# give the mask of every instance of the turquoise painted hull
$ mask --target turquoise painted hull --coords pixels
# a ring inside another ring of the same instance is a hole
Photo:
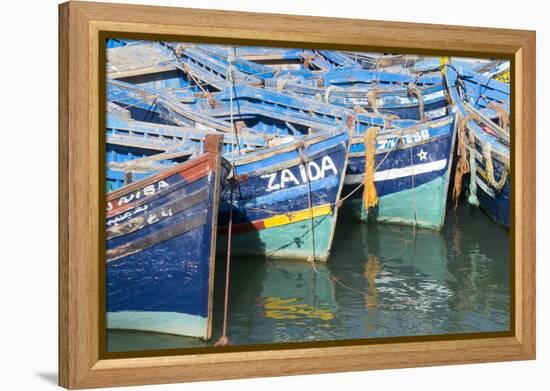
[[[316,217],[312,220],[308,219],[257,231],[246,232],[232,235],[231,254],[239,256],[253,256],[269,258],[280,258],[313,260],[313,248],[315,248],[315,261],[325,262],[329,259],[333,228],[335,223],[336,213],[331,214]],[[227,235],[218,235],[218,251],[223,252],[227,247]]]
[[[352,144],[346,174],[343,197],[348,197],[344,203],[355,217],[365,221],[406,225],[435,230],[441,230],[444,224],[449,184],[450,180],[456,131],[454,119],[448,118],[421,125],[406,136],[401,136],[402,144],[395,144],[389,149],[387,139],[379,139],[374,159],[374,184],[378,198],[378,204],[368,210],[364,210],[361,188],[365,179],[365,147],[363,141],[355,137]]]
[[[443,227],[445,217],[447,197],[447,174],[412,189],[408,189],[380,197],[378,206],[367,212],[364,207],[361,199],[356,199],[352,200],[342,209],[342,213],[351,214],[355,217],[359,218],[363,221],[389,223],[405,225],[415,225],[419,227],[430,229],[439,230]]]

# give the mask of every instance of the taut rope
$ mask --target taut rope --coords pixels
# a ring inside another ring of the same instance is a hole
[[[230,277],[231,255],[232,224],[233,210],[233,183],[231,183],[230,204],[229,220],[227,242],[226,271],[224,301],[224,314],[222,335],[219,340],[215,343],[215,346],[220,347],[228,346],[230,342],[227,336],[228,309],[229,301],[229,285]],[[230,119],[231,127],[234,133],[238,148],[240,148],[234,123],[233,112],[233,80],[231,57],[231,54],[228,58],[228,73],[227,78],[229,83],[230,95]],[[237,180],[237,174],[235,168],[235,148],[232,143],[232,169],[233,173],[232,178],[236,183]]]

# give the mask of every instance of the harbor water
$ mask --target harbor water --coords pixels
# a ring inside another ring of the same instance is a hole
[[[312,341],[343,340],[402,336],[414,336],[505,331],[510,330],[510,243],[509,230],[496,225],[478,208],[461,204],[455,212],[449,207],[443,232],[437,232],[393,225],[367,224],[339,217],[329,264],[313,264],[303,261],[232,258],[228,321],[228,336],[232,345],[249,345]],[[107,330],[107,352],[186,348],[212,345],[221,335],[223,317],[224,257],[219,255],[216,262],[215,296],[212,340],[206,343],[197,339],[164,334],[118,330]]]

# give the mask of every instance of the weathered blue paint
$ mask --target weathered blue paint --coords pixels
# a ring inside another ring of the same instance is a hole
[[[337,51],[327,50],[317,50],[316,52],[326,61],[334,67],[360,68],[360,64],[358,63],[348,56],[344,54]]]
[[[375,101],[377,110],[386,115],[394,115],[402,119],[413,119],[418,120],[421,116],[418,98],[406,87],[401,86],[401,80],[398,85],[396,82],[387,80],[383,82],[383,76],[389,74],[386,72],[381,75],[380,82],[363,84],[358,86],[344,87],[334,85],[320,87],[309,82],[304,83],[297,79],[283,76],[265,80],[265,86],[269,88],[303,97],[307,97],[333,104],[353,109],[359,106],[369,111],[374,112],[367,95],[372,92],[376,93]],[[426,84],[418,90],[422,95],[423,113],[427,119],[435,119],[447,115],[446,105],[447,103],[444,94],[444,86],[440,78],[438,84]]]
[[[303,140],[293,140],[278,147],[260,151],[236,157],[235,162],[237,175],[247,178],[239,182],[234,197],[233,219],[235,223],[260,220],[289,212],[303,210],[308,208],[308,195],[311,189],[312,206],[322,205],[326,203],[332,204],[336,202],[343,170],[346,164],[347,149],[349,142],[349,134],[345,131],[334,135],[327,134],[311,138],[317,141],[303,149],[303,154],[308,163],[309,176],[305,176],[305,165],[301,163],[297,147],[303,142],[308,142],[308,137]],[[222,204],[220,210],[221,224],[226,226],[230,194],[227,188],[226,193],[222,195]],[[227,155],[226,159],[231,159],[231,155]]]
[[[344,188],[343,197],[349,196],[349,200],[352,205],[352,213],[363,220],[411,225],[438,230],[443,227],[445,215],[447,195],[453,157],[455,134],[454,122],[451,118],[429,124],[417,126],[416,131],[406,130],[408,132],[386,141],[378,140],[375,158],[375,173],[374,182],[379,201],[377,206],[366,211],[362,202],[362,189],[352,192],[364,182],[365,162],[365,149],[362,138],[356,138],[352,144]]]
[[[467,102],[477,109],[485,109],[490,102],[495,102],[505,107],[509,113],[510,109],[510,85],[476,73],[468,70],[456,70],[452,67],[448,67],[449,71],[449,76],[448,80],[451,85],[455,85],[457,79],[458,81],[460,90],[458,92],[463,100],[467,100]]]
[[[126,44],[124,40],[109,38],[107,39],[106,40],[106,48],[114,48],[119,47],[126,46]]]
[[[360,114],[346,108],[309,99],[245,85],[240,85],[233,88],[234,119],[239,120],[256,119],[248,127],[260,132],[271,133],[280,135],[293,134],[285,122],[289,122],[299,127],[299,133],[307,133],[309,128],[320,130],[328,129],[341,124],[345,116],[351,115],[356,117],[356,131],[362,132],[372,126],[386,127],[387,122],[384,117],[371,114]],[[215,108],[209,108],[203,101],[196,104],[198,110],[212,117],[227,120],[230,114],[230,108],[229,103],[231,95],[229,90],[225,90],[214,97],[220,104]],[[418,124],[416,120],[391,120],[392,126],[400,128]]]
[[[235,208],[233,216],[234,224],[258,223],[271,217],[328,205],[329,211],[327,216],[322,216],[321,223],[314,228],[316,257],[319,261],[328,259],[337,212],[336,202],[339,198],[345,172],[349,141],[349,130],[345,126],[352,126],[352,120],[349,124],[331,128],[321,133],[279,141],[279,146],[240,153],[236,152],[235,161],[236,173],[241,179],[235,192]],[[298,224],[290,224],[293,243],[282,243],[280,235],[276,236],[277,243],[265,237],[274,237],[267,231],[260,234],[265,239],[257,246],[248,245],[247,248],[255,254],[272,257],[289,256],[306,259],[312,255],[308,240],[312,231],[308,221],[303,221]],[[118,118],[112,118],[110,126],[117,125],[117,131],[124,133],[127,138],[134,139],[133,132],[146,134],[155,130],[156,135],[166,136],[162,142],[175,144],[179,141],[174,136],[175,129],[171,127],[138,123]],[[226,225],[228,217],[228,189],[222,195],[222,207],[220,211],[220,225]],[[121,149],[120,137],[115,134],[111,134],[112,148]],[[298,149],[301,145],[306,164],[301,161]],[[125,179],[121,174],[111,180],[120,183]],[[233,160],[232,148],[225,153],[228,160]],[[200,145],[202,139],[198,136],[195,142]],[[143,147],[140,152],[147,155],[147,151]],[[239,241],[239,235],[235,232],[235,240]],[[200,131],[195,129],[194,133],[200,135]],[[266,139],[256,136],[258,141]],[[150,175],[153,171],[141,175]],[[309,198],[311,193],[311,205]]]
[[[149,169],[131,170],[134,180],[142,179],[167,166],[186,161],[190,158],[203,153],[203,147],[206,136],[215,132],[188,127],[179,127],[136,121],[114,115],[108,115],[106,128],[107,142],[106,148],[107,156],[107,192],[113,191],[124,185],[125,177],[124,166],[119,164],[165,152],[187,151],[189,152],[176,159],[162,160],[156,160],[156,167],[152,165]],[[244,134],[239,137],[239,144],[241,149],[252,150],[267,146],[267,139],[261,135]],[[237,142],[234,135],[225,133],[223,138],[222,153],[227,154],[237,147]]]
[[[182,104],[175,95],[164,91],[160,91],[116,80],[108,80],[106,94],[109,101],[128,110],[132,119],[140,121],[187,127],[193,126],[204,129],[204,128],[227,133],[232,133],[230,125],[225,121],[219,120],[197,110],[193,104]]]
[[[510,178],[508,177],[502,188],[498,189],[487,180],[486,163],[483,151],[490,147],[494,178],[498,182],[504,174],[508,176],[510,161],[510,138],[509,129],[504,129],[496,125],[491,119],[499,118],[492,109],[486,107],[491,102],[495,102],[509,111],[509,85],[468,71],[460,71],[452,67],[446,67],[446,80],[449,90],[449,94],[458,116],[462,118],[469,115],[474,116],[466,124],[468,135],[472,135],[475,143],[476,155],[475,159],[476,167],[475,173],[476,193],[480,207],[496,222],[509,228],[510,220]]]
[[[292,124],[294,129],[301,133],[307,133],[308,128],[317,129],[342,123],[342,116],[351,113],[348,110],[331,105],[291,96],[273,91],[267,91],[249,86],[238,86],[234,88],[233,103],[235,108],[234,119],[245,121],[248,127],[257,131],[272,134],[285,135],[294,133],[289,130],[288,123]],[[423,143],[446,137],[446,141],[433,144],[428,152],[431,160],[439,154],[445,157],[438,158],[439,161],[445,160],[444,167],[438,167],[437,176],[444,176],[444,184],[440,190],[442,200],[446,199],[446,192],[449,173],[449,163],[452,158],[452,142],[454,135],[450,118],[440,121],[429,122],[422,126],[415,121],[396,120],[392,124],[394,128],[383,130],[380,134],[380,148],[395,148],[399,139],[406,144],[408,139],[413,141],[417,138]],[[229,116],[229,110],[227,106],[228,92],[224,91],[216,96],[221,105],[215,109],[204,109],[203,112],[215,117],[227,120]],[[371,126],[384,127],[384,118],[370,115],[357,115],[359,124],[355,130],[360,134],[365,129]],[[404,219],[403,223],[410,224],[421,224],[439,229],[443,222],[440,217],[445,213],[445,202],[440,202],[438,213],[425,221],[412,221]],[[352,153],[364,154],[363,144],[353,144],[351,148]],[[405,190],[406,180],[401,180],[401,190]],[[391,158],[384,164],[395,163]],[[421,175],[418,180],[422,181],[425,175]],[[411,178],[409,174],[407,183],[411,183]],[[380,213],[380,222],[383,218],[383,213]],[[397,150],[401,150],[403,146],[397,146]],[[353,175],[361,175],[361,171]],[[411,126],[417,126],[416,131]],[[357,178],[361,183],[363,178]]]
[[[394,72],[375,70],[370,70],[350,68],[344,68],[335,70],[325,73],[323,78],[326,85],[331,85],[347,87],[362,85],[371,85],[376,84],[381,87],[394,85],[398,83],[405,84],[414,84],[420,87],[440,84],[444,83],[441,75],[430,74],[421,76]]]
[[[109,195],[107,199],[107,280],[107,327],[143,330],[210,338],[211,300],[216,221],[218,198],[218,183],[220,179],[220,158],[210,154],[164,171],[150,178],[128,185]]]
[[[260,62],[265,61],[275,60],[279,61],[284,60],[301,60],[303,49],[293,48],[281,48],[252,46],[231,46],[211,44],[207,45],[201,43],[200,47],[209,51],[215,52],[222,56],[226,54],[230,51],[233,52],[236,57],[242,58],[248,60]]]
[[[303,138],[295,138],[276,147],[235,157],[234,164],[239,180],[232,193],[228,188],[221,194],[220,217],[219,226],[224,227],[228,225],[230,208],[232,210],[233,227],[232,238],[232,253],[244,255],[258,255],[264,257],[281,257],[305,259],[328,260],[334,232],[338,208],[337,202],[342,188],[348,156],[349,132],[344,126],[338,130],[328,131]],[[271,223],[273,219],[283,219],[296,213],[301,215],[295,220]],[[320,215],[312,216],[320,208],[324,209]],[[224,238],[220,242],[223,251]]]

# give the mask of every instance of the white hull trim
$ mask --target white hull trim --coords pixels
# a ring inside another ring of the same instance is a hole
[[[427,163],[412,165],[400,168],[394,168],[387,170],[375,172],[375,182],[378,182],[400,178],[427,173],[444,169],[447,163],[447,159],[440,160]],[[345,184],[358,184],[363,182],[364,178],[364,174],[355,174],[351,175],[346,175],[345,180]]]
[[[107,329],[122,329],[147,331],[201,338],[207,339],[208,319],[201,316],[172,312],[138,311],[121,311],[117,312],[107,312]]]

